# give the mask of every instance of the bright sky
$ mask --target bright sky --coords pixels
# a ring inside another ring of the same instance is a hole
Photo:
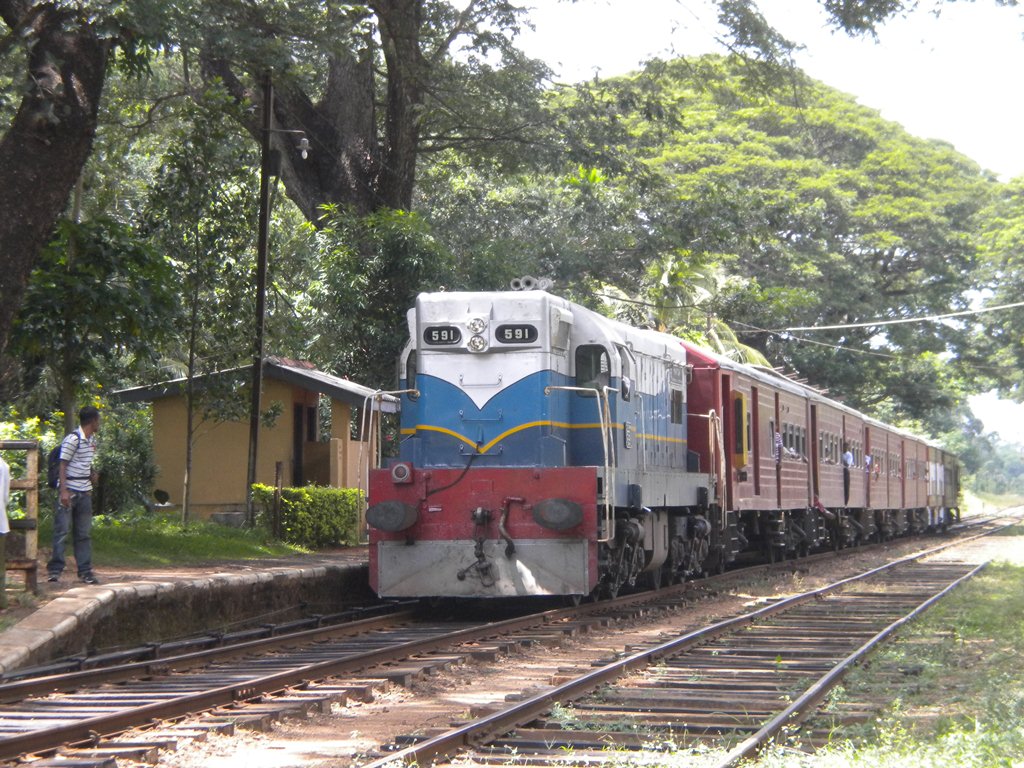
[[[913,135],[944,140],[1005,180],[1024,175],[1024,97],[1020,85],[1024,70],[1024,20],[1021,9],[998,7],[994,0],[941,4],[941,14],[935,17],[926,1],[923,9],[889,21],[874,38],[853,38],[829,30],[817,0],[758,0],[764,16],[785,35],[805,48],[796,55],[797,64],[809,75],[854,96],[862,105],[879,110],[885,118],[901,123]],[[525,33],[519,43],[528,54],[546,61],[564,81],[613,76],[635,70],[646,60],[721,51],[714,38],[720,33],[712,3],[704,0],[535,0],[530,16],[537,30]],[[1005,441],[1024,443],[1024,408],[989,395],[971,398],[972,409],[990,431],[997,431]]]
[[[1024,107],[1019,81],[1024,70],[1024,21],[1020,9],[997,7],[994,0],[944,4],[938,17],[925,9],[891,20],[879,32],[878,41],[830,32],[816,0],[758,0],[763,14],[784,34],[806,48],[797,54],[797,64],[813,77],[856,97],[861,104],[880,110],[883,116],[900,123],[918,137],[942,139],[1006,180],[1024,174],[1024,143],[1020,139]],[[714,39],[720,33],[712,3],[702,0],[533,0],[532,20],[537,31],[524,34],[519,43],[527,53],[548,62],[566,81],[621,74],[638,68],[645,59],[721,51]]]

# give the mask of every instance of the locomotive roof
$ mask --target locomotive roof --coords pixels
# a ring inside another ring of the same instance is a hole
[[[573,313],[574,317],[585,318],[609,341],[620,344],[634,351],[660,357],[670,355],[678,360],[686,360],[687,349],[682,339],[659,331],[637,328],[605,316],[589,308],[543,290],[525,290],[527,291],[437,292],[420,294],[416,303],[439,304],[465,302],[468,311],[475,311],[475,305],[486,303],[493,305],[527,304],[531,303],[558,307]]]

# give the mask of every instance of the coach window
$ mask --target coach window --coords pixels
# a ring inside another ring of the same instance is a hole
[[[747,396],[741,392],[735,390],[732,394],[733,402],[733,447],[734,461],[738,467],[746,466],[748,462],[748,454],[750,449],[749,438],[749,411],[747,407]]]
[[[582,345],[577,348],[575,356],[576,374],[576,386],[585,388],[602,389],[610,384],[610,371],[609,356],[607,350],[599,345]]]
[[[802,427],[799,430],[799,445],[798,452],[802,458],[807,458],[807,432],[806,428]]]

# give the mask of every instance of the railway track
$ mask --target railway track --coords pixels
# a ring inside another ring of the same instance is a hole
[[[585,632],[646,613],[684,609],[686,593],[702,587],[684,584],[651,593],[624,596],[614,600],[488,623],[416,623],[410,610],[339,626],[304,631],[285,637],[266,638],[157,660],[15,682],[0,687],[0,759],[54,755],[58,749],[76,757],[101,760],[174,738],[158,728],[148,736],[109,741],[106,736],[199,712],[212,712],[204,727],[219,728],[236,721],[264,717],[267,710],[323,708],[325,702],[364,694],[367,686],[382,679],[403,682],[418,671],[440,667],[471,657],[493,659],[518,645],[558,641],[568,634]],[[737,574],[727,574],[718,580],[727,581]]]
[[[684,748],[705,742],[734,744],[718,765],[724,768],[750,756],[785,728],[790,729],[809,716],[848,670],[886,638],[984,567],[951,563],[924,564],[915,556],[706,627],[669,641],[634,651],[629,655],[515,705],[465,725],[430,736],[407,738],[411,746],[394,745],[395,751],[365,767],[378,768],[406,763],[437,764],[457,753],[459,764],[500,765],[512,760],[521,765],[574,765],[605,761],[619,751],[651,750],[667,743]]]

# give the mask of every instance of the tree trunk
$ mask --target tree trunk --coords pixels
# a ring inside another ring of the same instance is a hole
[[[41,248],[45,246],[90,153],[97,122],[98,106],[106,72],[109,44],[99,38],[84,17],[55,5],[31,4],[22,0],[0,0],[0,15],[6,24],[29,41],[27,89],[12,123],[0,142],[0,165],[5,177],[0,189],[0,329],[0,353],[6,346],[12,325],[22,301],[27,282]]]
[[[422,0],[378,0],[371,4],[379,18],[383,52],[387,66],[387,90],[384,155],[379,185],[379,197],[384,207],[408,210],[411,206],[420,136],[423,104],[423,84],[429,80],[427,65],[421,50]]]
[[[421,50],[422,0],[380,0],[370,5],[377,18],[386,68],[386,110],[381,134],[375,98],[378,75],[374,68],[375,42],[369,34],[358,52],[341,50],[330,53],[322,99],[315,103],[297,84],[286,77],[275,77],[275,97],[271,145],[281,156],[281,176],[287,193],[310,223],[318,224],[323,204],[344,206],[363,216],[383,208],[411,209],[420,136],[423,92],[427,66]],[[235,99],[254,105],[263,103],[258,90],[245,84],[230,63],[210,47],[202,52],[202,71],[207,81],[218,79]],[[263,120],[258,108],[246,117],[244,128],[260,142]],[[303,160],[298,144],[303,135],[309,142],[308,156]],[[255,84],[259,72],[251,72]]]

